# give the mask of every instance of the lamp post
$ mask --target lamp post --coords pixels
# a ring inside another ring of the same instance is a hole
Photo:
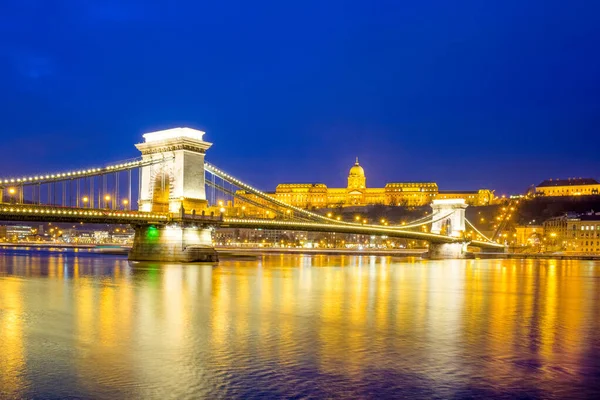
[[[104,203],[105,208],[109,208],[109,203],[111,199],[110,195],[105,195],[104,199],[105,201],[105,205]]]
[[[126,210],[128,209],[129,200],[127,199],[125,199],[122,201],[123,205],[123,209]]]
[[[16,203],[14,196],[16,192],[16,189],[12,187],[8,189],[9,197],[9,202],[12,203]]]
[[[90,199],[86,196],[85,195],[82,199],[83,204],[84,208],[86,208],[88,204],[89,200]]]

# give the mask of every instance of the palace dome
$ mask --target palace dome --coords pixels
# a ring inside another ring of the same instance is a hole
[[[357,156],[355,164],[352,166],[349,172],[349,176],[360,177],[364,177],[365,175],[364,169],[360,166],[358,161],[358,157]]]

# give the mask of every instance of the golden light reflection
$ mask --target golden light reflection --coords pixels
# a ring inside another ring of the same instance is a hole
[[[0,387],[0,395],[10,398],[19,398],[21,393],[25,387],[25,368],[26,368],[23,323],[23,296],[22,291],[23,283],[21,279],[17,278],[2,278],[0,274]]]
[[[24,372],[28,367],[27,351],[35,347],[28,335],[24,316],[36,312],[42,304],[65,315],[63,333],[79,378],[99,387],[109,378],[132,387],[160,386],[182,387],[200,376],[217,385],[225,385],[232,372],[275,369],[314,368],[320,373],[360,380],[374,369],[418,371],[424,380],[448,383],[458,374],[478,377],[500,390],[509,389],[517,377],[526,376],[534,364],[537,376],[554,382],[558,366],[571,374],[585,367],[591,338],[600,327],[599,316],[600,271],[598,263],[546,260],[475,260],[427,261],[382,257],[271,255],[253,259],[224,259],[217,267],[198,265],[129,265],[122,260],[101,263],[93,258],[54,257],[44,264],[34,257],[3,258],[0,267],[0,388],[16,398],[27,384]],[[51,331],[48,326],[34,326],[37,332]],[[140,397],[151,395],[152,391],[136,392]]]

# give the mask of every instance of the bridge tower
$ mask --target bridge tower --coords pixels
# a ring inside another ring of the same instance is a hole
[[[439,199],[433,201],[431,205],[434,217],[434,221],[431,228],[431,233],[442,234],[457,238],[463,238],[465,230],[465,212],[467,205],[464,199]],[[444,243],[430,243],[429,250],[429,258],[434,259],[447,259],[464,258],[466,253],[467,241],[462,242]],[[438,215],[446,215],[448,217],[436,220]]]
[[[149,162],[141,170],[141,182],[139,207],[140,211],[147,211],[179,213],[182,204],[185,210],[193,210],[200,211],[207,206],[204,176],[204,158],[206,150],[210,148],[212,144],[203,140],[204,132],[188,128],[176,128],[143,134],[145,142],[135,145],[142,154],[142,162]]]
[[[459,238],[463,236],[465,229],[465,211],[467,205],[464,199],[439,199],[433,201],[431,205],[434,217],[434,222],[432,224],[431,232],[437,234],[441,234],[443,229],[446,235]],[[435,215],[448,215],[448,217],[435,221]]]
[[[139,210],[147,212],[167,212],[177,217],[177,222],[172,222],[166,225],[156,225],[148,224],[135,226],[134,242],[129,255],[129,260],[144,261],[169,261],[182,262],[205,261],[217,261],[217,255],[212,244],[211,229],[205,226],[199,226],[193,222],[186,222],[185,214],[201,213],[207,206],[205,186],[204,155],[212,144],[203,140],[204,132],[188,128],[175,128],[161,131],[147,133],[143,135],[145,141],[135,145],[142,154],[142,161],[145,165],[141,168],[140,179]]]

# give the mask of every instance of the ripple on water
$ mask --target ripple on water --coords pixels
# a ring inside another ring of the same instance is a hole
[[[198,265],[130,266],[122,258],[109,257],[21,253],[0,256],[0,398],[226,398],[399,398],[422,399],[507,398],[599,398],[600,364],[600,264],[555,261],[549,274],[546,261],[482,260],[423,263],[386,258],[267,256],[251,261],[225,260],[216,268]]]

